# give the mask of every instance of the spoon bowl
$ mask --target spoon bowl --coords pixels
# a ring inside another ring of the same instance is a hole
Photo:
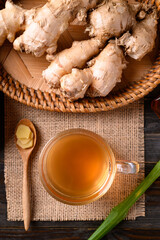
[[[36,132],[36,130],[33,124],[30,120],[26,119],[23,119],[18,122],[18,123],[15,130],[15,142],[19,152],[23,160],[23,194],[22,198],[23,204],[23,211],[24,227],[26,231],[28,230],[30,223],[30,196],[29,191],[28,174],[28,168],[29,158],[36,144],[37,137]],[[21,148],[17,143],[17,139],[16,134],[17,129],[20,124],[22,124],[28,126],[33,133],[33,146],[29,148],[25,149]]]

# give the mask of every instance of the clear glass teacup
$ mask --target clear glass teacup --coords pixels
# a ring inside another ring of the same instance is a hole
[[[44,187],[51,196],[64,203],[74,205],[80,205],[92,202],[103,196],[110,188],[115,178],[116,172],[127,174],[136,174],[139,170],[139,164],[136,162],[124,161],[116,160],[112,150],[105,140],[98,135],[90,131],[82,129],[71,129],[62,132],[50,139],[44,147],[40,155],[39,162],[39,169],[40,177]]]

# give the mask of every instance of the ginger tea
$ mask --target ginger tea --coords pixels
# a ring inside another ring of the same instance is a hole
[[[69,196],[76,197],[90,195],[94,193],[103,186],[106,180],[106,174],[108,174],[108,170],[109,168],[105,149],[95,140],[91,137],[85,135],[77,134],[66,136],[57,141],[51,148],[47,156],[46,163],[46,169],[48,178],[51,185],[58,191],[64,194]]]

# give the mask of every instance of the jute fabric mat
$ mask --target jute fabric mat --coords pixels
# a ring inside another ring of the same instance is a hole
[[[53,220],[57,221],[74,220],[100,220],[105,218],[112,208],[129,195],[130,192],[141,182],[144,177],[144,121],[143,102],[141,101],[131,104],[126,107],[108,112],[92,114],[57,113],[38,110],[18,103],[5,96],[5,157],[4,161],[5,165],[5,176],[7,207],[7,214],[8,220],[23,220],[22,207],[22,179],[23,171],[21,158],[16,148],[14,141],[14,133],[16,125],[21,118],[29,118],[35,125],[37,130],[38,140],[35,150],[32,155],[31,158],[29,170],[29,180],[31,188],[31,204],[32,220]],[[38,170],[38,158],[43,147],[49,139],[59,132],[71,128],[84,128],[96,132],[107,140],[114,152],[117,159],[124,159],[138,161],[140,164],[140,172],[135,175],[129,175],[117,174],[113,184],[107,194],[100,199],[90,204],[82,206],[70,206],[59,202],[53,199],[44,189],[40,181]],[[145,215],[145,201],[144,196],[131,208],[127,219],[135,219],[136,217]]]

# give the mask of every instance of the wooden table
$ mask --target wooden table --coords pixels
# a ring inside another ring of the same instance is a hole
[[[4,144],[4,114],[3,95],[0,91],[0,239],[26,239],[30,240],[35,239],[43,239],[47,240],[54,239],[58,240],[62,239],[67,240],[84,240],[88,238],[99,225],[101,222],[98,221],[88,222],[31,222],[31,227],[29,231],[25,233],[23,226],[23,222],[9,222],[6,220],[7,208],[6,198],[5,194],[4,175],[4,150],[3,152]],[[103,239],[112,240],[132,240],[141,239],[156,240],[160,239],[160,179],[158,179],[146,193],[146,217],[140,217],[133,221],[123,221]],[[160,121],[156,115],[153,112],[150,106],[152,98],[153,99],[160,95],[160,85],[154,91],[145,98],[145,126],[144,130],[145,134],[145,162],[146,160],[145,169],[147,175],[151,169],[152,169],[154,165],[160,158]]]

